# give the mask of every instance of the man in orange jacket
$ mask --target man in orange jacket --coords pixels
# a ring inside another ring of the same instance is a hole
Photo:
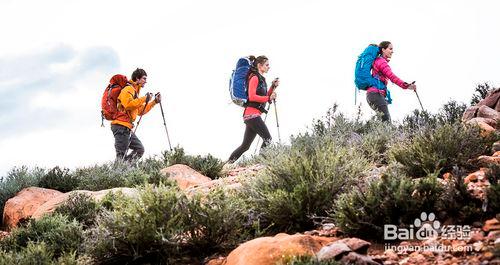
[[[119,160],[131,161],[140,159],[144,153],[144,147],[141,142],[132,130],[134,126],[133,122],[136,120],[137,116],[147,114],[155,105],[161,101],[161,96],[158,92],[153,101],[150,101],[153,93],[146,93],[144,97],[139,97],[140,90],[147,82],[147,75],[145,70],[137,68],[132,74],[131,79],[125,87],[121,91],[118,97],[117,104],[118,111],[116,119],[111,122],[111,127],[115,140],[116,159]],[[132,152],[126,156],[128,149],[132,149]]]

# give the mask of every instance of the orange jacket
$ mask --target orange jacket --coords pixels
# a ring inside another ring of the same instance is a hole
[[[156,103],[153,96],[150,101],[146,106],[146,96],[138,97],[140,91],[142,87],[138,85],[133,81],[129,81],[129,84],[123,88],[118,97],[117,103],[118,111],[117,118],[110,123],[113,124],[118,124],[127,127],[131,129],[134,127],[133,123],[136,119],[138,115],[143,115],[149,112]]]

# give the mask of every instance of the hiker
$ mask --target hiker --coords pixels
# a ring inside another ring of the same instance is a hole
[[[378,45],[379,49],[379,56],[374,61],[371,70],[372,76],[382,81],[387,87],[388,80],[404,89],[408,89],[416,91],[416,85],[413,83],[410,84],[401,80],[392,71],[388,63],[389,63],[393,53],[393,45],[388,41],[383,41]],[[368,103],[373,110],[382,113],[382,121],[388,122],[392,121],[389,113],[388,106],[391,102],[390,95],[386,88],[382,89],[376,87],[376,86],[372,86],[367,89],[366,98]]]
[[[265,108],[266,104],[276,99],[276,93],[274,91],[279,84],[279,80],[275,79],[268,91],[266,81],[263,75],[268,72],[270,68],[268,58],[265,56],[260,56],[256,57],[250,56],[253,61],[249,72],[246,78],[248,86],[248,102],[246,102],[244,106],[243,119],[246,127],[242,144],[238,148],[234,150],[227,163],[234,163],[243,153],[249,149],[257,134],[264,140],[260,148],[263,148],[270,144],[272,139],[268,129],[261,117],[262,112],[267,113]]]
[[[139,97],[140,90],[147,82],[147,73],[142,69],[137,68],[132,74],[131,79],[121,91],[117,100],[117,114],[111,123],[111,127],[115,140],[116,160],[135,161],[141,158],[145,150],[141,142],[132,130],[134,126],[133,122],[136,120],[137,116],[147,114],[156,104],[161,102],[161,97],[160,93],[155,94],[154,100],[151,100],[152,96],[152,93],[146,93],[144,97]],[[128,149],[132,149],[132,152],[128,155],[126,155]]]

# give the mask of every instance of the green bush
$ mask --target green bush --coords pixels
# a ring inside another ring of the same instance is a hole
[[[342,264],[341,262],[333,260],[323,261],[318,261],[317,257],[311,256],[307,256],[303,255],[305,256],[289,256],[284,258],[282,262],[278,262],[277,265],[281,264],[292,265],[338,265]]]
[[[124,162],[116,162],[112,163],[77,169],[74,174],[81,180],[80,182],[79,189],[95,191],[119,187],[132,187],[148,182],[150,176],[145,172],[139,168],[131,164]]]
[[[25,188],[34,186],[38,186],[39,181],[45,175],[45,170],[38,168],[30,169],[24,166],[19,168],[14,168],[7,173],[7,175],[0,179],[0,208],[3,213],[4,207],[7,200],[13,197],[20,191]]]
[[[45,242],[36,243],[29,241],[27,247],[17,252],[12,251],[8,252],[0,250],[0,265],[13,265],[11,264],[30,265],[89,265],[94,264],[91,259],[87,256],[83,256],[77,257],[76,252],[66,253],[56,259],[51,251],[47,247]]]
[[[125,262],[139,263],[144,262],[158,263],[169,259],[179,253],[179,247],[188,235],[184,234],[183,214],[186,210],[187,197],[175,187],[167,187],[161,184],[155,188],[148,185],[141,191],[140,200],[133,200],[123,197],[116,198],[113,202],[113,211],[103,212],[97,219],[97,226],[90,230],[86,243],[87,253],[91,253],[98,262],[113,264],[121,264]]]
[[[140,199],[132,200],[122,197],[116,197],[112,202],[112,211],[104,211],[97,219],[97,225],[89,230],[85,246],[87,253],[91,253],[98,262],[113,264],[120,264],[124,262],[141,263],[164,263],[173,262],[183,256],[199,256],[204,254],[208,255],[220,250],[232,249],[246,237],[245,226],[248,219],[242,200],[237,197],[227,195],[221,190],[216,190],[204,196],[196,195],[188,197],[175,186],[166,186],[161,184],[157,187],[147,185],[140,193]]]
[[[228,195],[221,189],[217,189],[204,196],[195,196],[190,199],[186,208],[185,217],[184,217],[187,234],[191,235],[189,239],[189,250],[195,253],[211,254],[211,253],[230,250],[246,239],[250,238],[255,228],[248,215],[248,208],[242,198],[237,194]]]
[[[21,251],[22,249],[27,247],[29,242],[44,242],[48,251],[54,254],[54,257],[58,257],[65,253],[66,253],[78,250],[80,245],[83,240],[83,231],[81,225],[75,221],[69,221],[67,217],[59,214],[45,216],[38,220],[30,220],[25,227],[21,227],[15,228],[9,236],[0,241],[0,249],[7,251]]]
[[[488,208],[489,212],[494,213],[492,214],[500,213],[500,166],[498,165],[492,165],[488,173],[488,178],[491,184],[490,188],[487,192],[487,196]]]
[[[379,240],[383,240],[383,227],[385,224],[406,225],[410,224],[424,211],[428,212],[434,210],[443,188],[439,183],[435,177],[428,177],[416,180],[403,176],[396,170],[391,170],[380,179],[373,180],[365,187],[356,188],[340,196],[330,215],[338,226],[346,233],[351,236],[355,236],[368,239]]]
[[[62,169],[60,167],[56,166],[45,174],[41,179],[38,186],[43,188],[54,189],[63,192],[68,192],[77,189],[80,183],[80,179],[76,176],[70,173],[69,169],[66,168]]]
[[[179,147],[175,147],[173,151],[167,151],[163,152],[163,158],[166,166],[170,166],[176,164],[183,164],[188,166],[194,169],[204,175],[212,179],[215,179],[221,177],[221,173],[224,163],[220,159],[216,158],[209,154],[205,156],[196,156],[186,155],[184,149]]]
[[[266,166],[264,172],[257,178],[246,184],[244,190],[248,201],[259,216],[262,227],[273,226],[272,231],[283,232],[289,232],[302,231],[313,228],[312,216],[324,216],[338,195],[350,189],[354,183],[368,167],[368,161],[357,150],[341,147],[333,140],[325,136],[322,141],[314,141],[319,138],[303,137],[294,138],[290,147],[284,146],[268,150],[263,156],[262,161]]]
[[[67,201],[58,207],[55,212],[69,217],[69,219],[74,219],[83,225],[83,228],[87,228],[93,225],[97,216],[101,210],[99,204],[94,201],[91,196],[82,193],[78,193],[69,197]]]
[[[458,123],[441,125],[436,128],[428,128],[422,131],[416,133],[414,137],[405,141],[398,141],[389,151],[391,159],[400,163],[404,166],[407,174],[414,177],[420,177],[438,171],[444,172],[449,171],[455,166],[462,167],[468,167],[467,161],[480,155],[487,153],[491,145],[496,140],[497,136],[485,138],[480,135],[481,132],[479,128],[472,126],[465,126]]]

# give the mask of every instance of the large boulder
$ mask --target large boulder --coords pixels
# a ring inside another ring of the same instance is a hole
[[[196,171],[188,166],[180,164],[176,164],[163,169],[159,172],[164,176],[177,182],[178,186],[183,190],[187,190],[188,189],[202,184],[213,180],[201,174]]]
[[[59,195],[54,197],[38,207],[34,213],[32,214],[32,218],[37,219],[41,218],[43,215],[52,213],[55,209],[66,202],[70,197],[75,196],[79,194],[84,194],[88,196],[94,200],[94,201],[99,202],[109,193],[121,193],[125,196],[134,198],[138,197],[138,193],[137,189],[133,188],[113,188],[110,189],[98,191],[76,190]]]
[[[486,106],[490,108],[495,109],[495,107],[499,105],[500,93],[500,87],[489,92],[488,95],[477,104],[479,106]]]
[[[484,118],[491,119],[495,120],[496,123],[500,122],[500,113],[497,111],[487,106],[480,106],[479,108],[476,116],[479,117]]]
[[[273,237],[261,237],[244,243],[230,253],[227,258],[225,265],[273,265],[283,261],[285,259],[295,256],[302,256],[307,255],[312,256],[319,251],[322,247],[337,239],[334,238],[329,238],[297,234],[295,235],[290,235],[281,233]]]
[[[3,215],[3,225],[8,229],[15,227],[20,221],[25,220],[31,217],[36,210],[42,205],[53,198],[54,198],[64,193],[55,190],[35,187],[30,187],[24,189],[17,193],[15,197],[9,199],[5,204]]]
[[[465,111],[462,117],[462,121],[465,122],[466,122],[476,117],[477,111],[478,113],[479,106],[471,106]]]

